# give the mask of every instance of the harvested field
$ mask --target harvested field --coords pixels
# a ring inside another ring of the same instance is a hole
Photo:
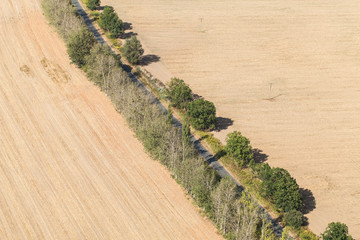
[[[41,12],[40,1],[32,0],[0,0],[0,7],[0,183],[0,239],[221,239],[212,223],[202,217],[164,167],[149,158],[144,152],[142,146],[125,124],[124,120],[114,109],[111,103],[99,89],[88,82],[81,71],[69,63],[64,44],[54,30],[50,28]]]
[[[224,123],[223,130],[214,133],[223,141],[227,133],[233,130],[239,130],[251,140],[254,147],[262,150],[268,156],[267,163],[288,169],[307,193],[310,228],[317,233],[323,232],[327,224],[332,221],[341,221],[347,224],[353,237],[360,239],[360,147],[360,1],[356,0],[337,1],[281,0],[246,0],[242,1],[224,0],[131,0],[103,0],[101,4],[114,6],[123,20],[132,24],[132,32],[136,32],[150,54],[160,56],[160,62],[150,64],[146,67],[156,76],[166,82],[170,76],[176,76],[184,79],[196,93],[214,102]],[[314,195],[316,203],[311,199]]]

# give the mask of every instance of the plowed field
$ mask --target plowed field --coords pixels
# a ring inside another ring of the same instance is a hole
[[[163,239],[220,239],[214,226],[202,217],[164,167],[149,158],[144,152],[142,146],[106,97],[98,88],[89,83],[82,72],[69,62],[64,44],[42,15],[39,0],[0,0],[0,201],[0,239]]]
[[[159,55],[161,61],[147,66],[153,74],[164,81],[168,81],[170,76],[176,76],[184,79],[196,93],[214,102],[225,129],[214,134],[224,141],[227,132],[239,130],[251,140],[253,147],[260,149],[268,156],[267,162],[271,165],[285,168],[296,178],[301,187],[307,190],[310,228],[317,233],[323,232],[328,223],[332,221],[341,221],[347,223],[354,238],[360,239],[360,52],[360,0],[334,0],[322,1],[300,0],[137,0],[103,0],[101,5],[113,5],[123,20],[132,24],[132,31],[137,33],[149,54]],[[311,191],[316,200],[315,205],[311,198]],[[233,120],[233,125],[226,128]]]

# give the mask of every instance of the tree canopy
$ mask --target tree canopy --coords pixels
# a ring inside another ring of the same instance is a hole
[[[121,51],[126,59],[132,64],[139,64],[142,54],[143,56],[144,51],[140,42],[135,36],[132,36],[130,39],[126,40],[125,44],[124,45],[121,49]]]
[[[248,139],[242,135],[239,131],[235,131],[233,132],[228,134],[226,139],[226,143],[225,150],[229,156],[234,157],[236,161],[239,165],[248,164],[253,158],[252,147],[251,147],[249,139]]]
[[[96,41],[94,35],[86,28],[82,28],[80,31],[76,32],[70,36],[67,42],[67,51],[72,61],[80,67],[84,66],[85,62],[85,57],[90,54],[90,50],[94,45]]]
[[[178,78],[172,78],[168,85],[169,86],[168,95],[168,96],[174,107],[179,108],[185,108],[187,104],[193,100],[192,91],[186,83],[182,80]]]
[[[303,218],[303,214],[300,212],[296,210],[290,210],[290,211],[285,213],[284,216],[284,221],[286,225],[296,228],[300,228],[302,225],[304,220]]]
[[[122,21],[118,16],[113,7],[109,6],[105,6],[103,11],[100,15],[100,21],[99,23],[100,27],[110,32],[110,36],[115,38],[121,36],[119,35],[124,34],[124,25]]]
[[[339,222],[331,222],[333,223],[329,223],[327,228],[323,234],[321,234],[323,240],[352,240],[352,238],[348,233],[348,229],[347,225]]]
[[[100,0],[88,0],[87,3],[87,7],[91,10],[95,10],[99,5],[100,7]]]
[[[187,106],[187,116],[189,117],[189,121],[194,128],[200,130],[213,129],[215,128],[216,118],[216,111],[215,107],[213,103],[202,99],[198,99],[189,103]]]
[[[263,194],[267,197],[271,197],[273,200],[277,208],[281,209],[285,212],[292,210],[299,210],[302,205],[302,196],[299,187],[294,178],[292,178],[288,171],[284,169],[280,168],[273,168],[267,172],[264,176],[262,183],[262,188]]]

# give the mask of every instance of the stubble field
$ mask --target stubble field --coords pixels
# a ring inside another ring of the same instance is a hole
[[[176,76],[184,79],[196,93],[214,102],[217,108],[218,116],[234,120],[233,125],[214,134],[223,141],[230,131],[239,130],[252,141],[253,147],[262,150],[268,157],[267,161],[270,165],[285,168],[296,178],[300,186],[306,190],[310,190],[315,198],[315,206],[310,207],[308,215],[311,229],[317,233],[323,232],[328,223],[332,221],[341,221],[347,224],[353,237],[360,238],[360,86],[360,2],[356,0],[339,1],[335,0],[323,1],[297,0],[293,1],[279,0],[246,0],[242,1],[224,0],[131,0],[103,0],[101,5],[113,5],[123,20],[132,24],[132,32],[137,33],[148,53],[160,56],[160,61],[146,66],[156,77],[167,82],[171,76]]]
[[[111,103],[99,89],[88,82],[83,73],[70,63],[63,42],[49,26],[41,12],[40,1],[32,0],[0,0],[0,185],[0,239],[222,239],[216,233],[215,227],[202,217],[164,167],[149,158],[144,152],[142,146],[125,124],[124,120],[114,109]]]

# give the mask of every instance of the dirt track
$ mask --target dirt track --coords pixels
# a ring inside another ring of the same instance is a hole
[[[150,54],[159,55],[161,62],[150,64],[147,68],[156,76],[166,82],[170,76],[182,77],[196,93],[215,102],[220,117],[229,118],[234,121],[233,125],[214,134],[224,141],[227,133],[233,130],[240,130],[253,142],[253,147],[261,149],[268,156],[268,162],[273,166],[283,167],[290,171],[302,187],[311,191],[316,200],[315,207],[307,216],[310,221],[310,228],[318,234],[324,230],[328,222],[341,221],[347,224],[353,237],[360,238],[360,153],[359,149],[360,141],[360,67],[360,1],[354,0],[317,2],[306,0],[287,1],[283,0],[262,1],[258,0],[235,1],[231,0],[180,0],[103,0],[101,4],[114,6],[123,20],[132,23],[133,27],[132,31],[137,33]]]
[[[137,140],[108,100],[99,90],[87,81],[82,72],[69,63],[63,42],[49,26],[42,15],[39,2],[26,0],[1,0],[0,8],[0,156],[0,239],[220,239],[214,226],[208,221],[203,219],[166,170],[158,163],[148,158]]]

